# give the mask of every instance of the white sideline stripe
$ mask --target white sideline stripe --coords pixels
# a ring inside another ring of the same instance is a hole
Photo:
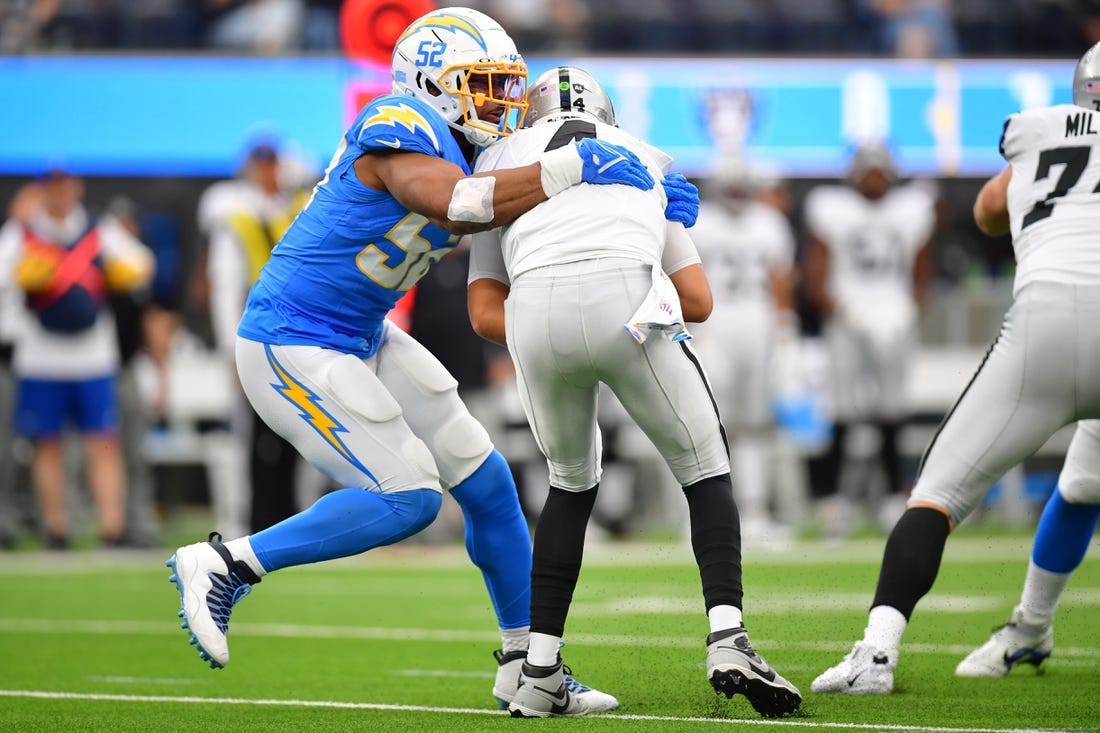
[[[242,698],[211,698],[192,696],[134,695],[27,690],[0,690],[0,697],[14,697],[38,699],[61,699],[124,702],[134,702],[274,706],[440,713],[499,716],[506,715],[506,711],[462,708],[312,700],[252,699]],[[880,724],[814,722],[792,719],[746,719],[635,715],[621,715],[613,713],[599,716],[609,720],[655,721],[718,724],[783,726],[822,729],[890,731],[913,731],[917,733],[1069,733],[1056,729],[1014,728],[984,728],[929,726],[913,726],[894,724]]]
[[[179,685],[194,684],[200,681],[199,680],[187,678],[160,678],[129,676],[89,676],[87,679],[94,681],[123,684],[146,684]]]
[[[418,677],[464,678],[471,678],[484,679],[495,678],[496,672],[476,671],[467,671],[445,670],[437,669],[433,670],[421,669],[405,669],[403,670],[395,670],[389,674],[397,676]]]
[[[100,550],[63,553],[28,552],[0,553],[0,577],[76,573],[116,573],[120,570],[143,570],[162,565],[172,550]],[[393,569],[437,571],[442,568],[471,566],[462,542],[435,546],[411,543],[376,549],[362,555],[324,562],[325,572],[356,572]],[[746,565],[759,566],[852,563],[874,565],[880,564],[886,537],[847,540],[838,544],[824,541],[800,541],[783,551],[744,547]],[[611,543],[587,542],[585,548],[585,566],[635,566],[696,565],[688,542],[660,542],[628,541]],[[959,536],[952,536],[945,547],[944,562],[1015,562],[1023,575],[1034,537],[1030,531],[1019,536],[1001,537],[982,536],[979,528],[971,528]],[[1085,562],[1100,561],[1100,542],[1092,542],[1089,547]]]
[[[233,626],[232,637],[382,640],[387,641],[435,641],[449,643],[474,643],[500,644],[498,632],[409,628],[336,626],[258,623],[242,624]],[[175,636],[186,639],[186,633],[176,624],[147,621],[34,619],[0,618],[0,633]],[[628,635],[571,634],[568,641],[577,645],[600,646],[639,646],[659,648],[703,648],[699,637],[651,637]],[[760,648],[784,648],[815,651],[849,652],[853,641],[783,641],[754,638],[754,645]],[[973,644],[904,644],[903,652],[965,656],[987,638],[976,636]],[[1058,659],[1073,657],[1100,659],[1100,648],[1056,647],[1055,654]]]

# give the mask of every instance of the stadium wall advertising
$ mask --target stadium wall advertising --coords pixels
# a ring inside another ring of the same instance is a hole
[[[567,61],[590,70],[605,83],[616,104],[621,126],[675,155],[677,168],[690,175],[705,175],[720,151],[737,151],[788,176],[833,176],[842,171],[853,142],[871,137],[890,141],[906,174],[983,177],[1002,167],[996,145],[1005,116],[1020,109],[1069,101],[1073,61],[897,61],[891,60],[578,58]],[[0,175],[31,175],[59,163],[85,175],[148,176],[224,176],[236,170],[247,142],[258,135],[277,135],[323,166],[361,102],[389,88],[388,68],[333,58],[270,59],[203,57],[48,57],[0,58],[0,101],[7,113],[0,117]],[[532,77],[563,60],[529,59]]]

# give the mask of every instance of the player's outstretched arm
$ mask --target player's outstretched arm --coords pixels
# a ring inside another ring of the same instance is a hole
[[[653,188],[655,182],[651,174],[635,153],[623,146],[592,138],[583,138],[572,143],[543,153],[540,158],[542,187],[548,196],[552,196],[572,186],[583,182],[593,184],[624,184],[647,190]]]
[[[442,158],[418,153],[402,153],[370,153],[359,158],[355,165],[357,176],[368,187],[389,192],[405,207],[426,217],[440,227],[455,234],[467,234],[484,231],[506,224],[548,198],[542,188],[540,166],[536,164],[467,177],[460,167]]]
[[[543,155],[539,163],[465,176],[461,168],[441,158],[418,153],[368,153],[355,162],[356,173],[362,183],[372,188],[388,191],[406,208],[425,216],[442,228],[456,234],[468,234],[487,230],[508,224],[551,196],[580,183],[630,185],[647,190],[653,187],[654,181],[644,164],[634,154],[622,147],[591,139],[583,139]]]
[[[976,225],[988,236],[1000,236],[1008,233],[1010,229],[1010,223],[1007,202],[1007,191],[1011,178],[1011,166],[1006,166],[1001,172],[985,183],[976,198],[973,208],[973,214]]]

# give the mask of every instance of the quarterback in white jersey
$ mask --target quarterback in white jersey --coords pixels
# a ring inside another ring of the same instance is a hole
[[[878,584],[864,636],[839,664],[825,671],[813,683],[813,691],[850,694],[892,692],[901,638],[917,602],[933,586],[948,533],[970,514],[996,480],[1043,445],[1055,431],[1075,421],[1100,418],[1100,342],[1095,332],[1100,315],[1100,255],[1095,253],[1094,224],[1100,214],[1100,111],[1092,111],[1100,96],[1093,91],[1100,76],[1092,72],[1099,44],[1082,57],[1074,83],[1074,105],[1062,105],[1009,115],[999,148],[1008,165],[984,185],[974,204],[974,221],[989,235],[1011,234],[1018,264],[1014,300],[1005,317],[1000,334],[926,450],[908,507],[893,529],[886,546]],[[1085,422],[1060,479],[1065,508],[1074,503],[1097,502],[1091,426]],[[1022,651],[1024,661],[1039,661],[1051,649],[1050,636],[1040,631],[1034,635],[1035,655]],[[1066,567],[1050,569],[1044,582],[1053,585],[1057,574],[1067,572],[1075,564],[1065,557]],[[1091,535],[1096,513],[1080,524]],[[976,665],[963,663],[959,673],[974,675]],[[1014,617],[1012,623],[1037,620]],[[1002,657],[1001,670],[1011,661]]]
[[[704,189],[710,193],[703,201],[692,234],[713,290],[714,310],[709,321],[694,328],[695,343],[710,378],[723,420],[730,433],[732,462],[744,541],[770,542],[785,537],[785,528],[772,521],[768,508],[770,450],[773,424],[772,397],[775,391],[773,357],[777,340],[784,334],[792,338],[796,325],[792,302],[795,239],[788,218],[772,206],[757,200],[756,195],[764,180],[739,157],[721,160]]]
[[[707,639],[707,676],[716,693],[744,694],[759,713],[768,717],[789,714],[802,702],[797,688],[780,676],[753,650],[741,620],[742,596],[738,515],[733,497],[726,437],[705,375],[689,344],[684,322],[705,320],[711,309],[710,290],[693,244],[681,223],[694,223],[695,211],[679,219],[671,215],[663,190],[644,191],[623,186],[583,187],[561,194],[553,206],[538,205],[509,225],[473,236],[469,281],[469,310],[475,330],[487,339],[506,344],[515,363],[521,400],[536,441],[549,464],[550,490],[535,530],[532,576],[531,640],[517,693],[509,708],[513,716],[553,714],[558,702],[545,696],[561,663],[558,649],[581,565],[585,531],[600,484],[600,441],[596,417],[599,385],[607,385],[656,447],[685,491],[711,634]],[[575,67],[558,67],[531,83],[528,94],[528,127],[487,150],[478,160],[477,170],[525,164],[580,137],[618,143],[637,155],[658,178],[671,158],[616,127],[611,100],[591,75]]]
[[[834,426],[831,446],[826,458],[825,481],[811,487],[817,500],[837,496],[848,428],[855,422],[874,424],[883,439],[881,455],[890,493],[904,490],[897,436],[906,414],[907,387],[918,342],[916,327],[918,306],[927,289],[930,272],[930,238],[935,224],[934,201],[923,186],[896,184],[896,171],[890,150],[878,143],[866,143],[855,152],[848,173],[849,185],[823,185],[809,192],[805,202],[805,218],[810,237],[806,254],[807,290],[811,301],[826,320],[825,329],[833,378],[832,407]]]
[[[479,150],[519,127],[526,108],[527,68],[512,39],[494,19],[469,8],[447,6],[415,19],[396,40],[391,61],[392,92],[369,99],[346,129],[314,194],[279,240],[252,287],[237,331],[236,364],[243,390],[258,414],[316,467],[341,486],[318,499],[311,507],[259,532],[223,541],[220,535],[182,547],[167,561],[180,598],[180,615],[200,658],[217,668],[229,663],[228,627],[233,607],[266,575],[283,568],[350,556],[395,543],[422,530],[438,515],[445,490],[463,510],[468,555],[482,572],[501,634],[493,696],[506,703],[513,699],[527,646],[530,576],[529,529],[523,517],[510,468],[459,396],[457,381],[429,351],[385,317],[439,258],[456,249],[461,235],[498,226],[580,182],[652,188],[657,182],[629,151],[601,141],[579,139],[525,170],[505,169],[477,177],[469,172]],[[562,673],[552,695],[564,697],[579,712],[617,707],[617,699],[578,684]]]

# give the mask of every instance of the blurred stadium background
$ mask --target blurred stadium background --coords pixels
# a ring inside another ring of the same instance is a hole
[[[801,235],[801,201],[813,186],[842,179],[853,146],[867,137],[889,140],[903,177],[923,180],[937,192],[940,206],[932,297],[921,315],[921,341],[911,399],[915,419],[905,433],[904,450],[913,467],[931,432],[971,374],[996,331],[1011,295],[1012,255],[1009,241],[984,239],[970,220],[970,206],[981,182],[1001,167],[996,145],[1005,115],[1020,109],[1069,101],[1073,63],[1100,35],[1100,3],[1078,0],[471,0],[513,33],[534,75],[565,60],[595,72],[616,101],[622,126],[675,155],[677,169],[702,182],[720,154],[737,150],[788,193],[791,223]],[[219,448],[237,409],[231,374],[213,353],[204,232],[198,218],[199,197],[214,183],[237,175],[256,142],[273,143],[301,169],[318,174],[361,102],[389,89],[388,45],[407,21],[435,5],[430,2],[387,3],[361,0],[6,0],[0,14],[0,202],[13,205],[29,180],[58,167],[84,179],[88,208],[104,211],[122,195],[136,208],[143,239],[158,256],[152,302],[178,316],[181,327],[162,386],[166,397],[142,433],[139,449],[152,472],[153,525],[138,544],[168,546],[209,525]],[[530,509],[538,505],[539,462],[499,367],[499,353],[476,341],[465,322],[464,275],[439,265],[425,285],[437,307],[411,308],[406,322],[451,367],[516,469]],[[819,405],[823,379],[816,317],[802,309],[800,361],[775,453],[777,500],[786,520],[813,533],[804,459],[820,451],[827,427]],[[613,414],[607,419],[613,462],[627,474],[624,500],[605,511],[605,531],[623,536],[677,533],[683,520],[676,493],[646,440]],[[1063,433],[995,488],[979,520],[1029,527],[1053,485],[1069,435]],[[0,509],[19,518],[16,535],[1,538],[9,549],[39,547],[37,517],[27,471],[29,445],[10,446],[18,468],[9,505]],[[80,536],[94,536],[86,494],[76,472],[71,487]],[[453,513],[423,535],[423,541],[450,541],[461,535]],[[858,431],[850,442],[849,460],[856,468],[877,446]],[[122,345],[139,357],[145,348],[133,331]]]

